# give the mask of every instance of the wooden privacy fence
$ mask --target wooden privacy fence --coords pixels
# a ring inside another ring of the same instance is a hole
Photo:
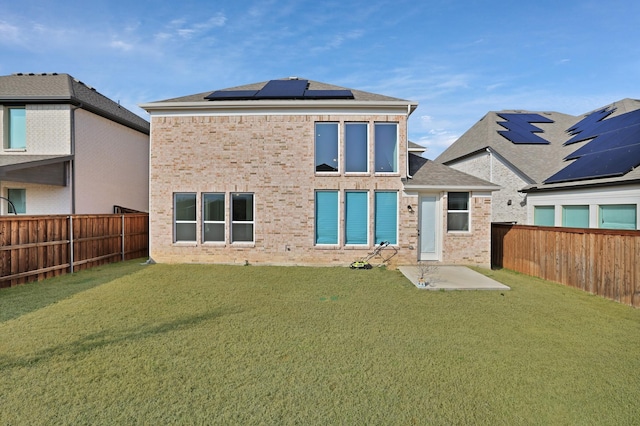
[[[493,223],[492,228],[492,266],[511,270],[557,282],[573,287],[635,307],[640,307],[640,268],[637,263],[640,259],[640,231],[544,227]]]
[[[103,264],[148,256],[148,214],[73,215],[59,216],[0,216],[0,288],[12,286],[89,268]]]

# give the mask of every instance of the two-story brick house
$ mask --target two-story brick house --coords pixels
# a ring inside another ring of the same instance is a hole
[[[422,259],[453,263],[489,264],[491,192],[498,188],[487,182],[432,162],[409,152],[417,149],[407,141],[407,119],[418,105],[414,102],[293,77],[144,104],[151,117],[150,200],[150,257],[157,262],[261,263],[284,264],[345,264],[364,256],[384,240],[399,251],[391,263],[410,264]]]
[[[63,214],[112,213],[115,205],[141,211],[148,211],[148,190],[149,122],[67,74],[15,74],[0,77],[0,132],[3,142],[0,159],[0,214],[13,213],[13,206],[18,214]]]

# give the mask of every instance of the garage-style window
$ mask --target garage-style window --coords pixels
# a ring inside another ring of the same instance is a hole
[[[636,204],[620,204],[616,205],[599,205],[599,228],[616,229],[636,229],[637,209]]]
[[[447,231],[469,231],[469,192],[449,192],[448,194],[447,223]]]
[[[174,242],[196,242],[196,193],[174,193]]]
[[[555,226],[555,206],[552,205],[548,206],[534,206],[534,225],[539,226]]]

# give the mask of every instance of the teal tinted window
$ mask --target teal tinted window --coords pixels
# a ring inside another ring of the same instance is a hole
[[[534,225],[541,226],[555,226],[555,206],[534,206]]]
[[[368,240],[368,193],[359,191],[357,192],[345,192],[345,244],[367,244]]]
[[[589,228],[589,205],[577,205],[575,206],[563,206],[562,215],[562,226],[564,227]]]
[[[9,120],[9,132],[8,149],[22,149],[26,148],[26,110],[23,108],[11,108],[8,110]]]
[[[627,204],[625,205],[603,205],[599,206],[599,220],[600,228],[613,229],[636,229],[637,207],[635,204]]]
[[[8,189],[8,198],[11,203],[9,204],[8,213],[13,214],[26,214],[26,189]]]
[[[338,244],[338,191],[317,191],[315,198],[315,240],[316,244]]]
[[[384,241],[387,241],[391,244],[397,244],[397,218],[398,214],[397,203],[397,192],[390,192],[382,191],[375,193],[375,244],[377,245]]]

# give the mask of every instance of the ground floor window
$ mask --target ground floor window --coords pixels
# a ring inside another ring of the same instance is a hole
[[[534,206],[534,225],[541,226],[555,226],[555,206]]]
[[[254,242],[254,196],[250,193],[231,193],[231,215],[232,219],[231,226],[231,242]]]
[[[450,192],[448,193],[447,221],[447,231],[469,231],[469,192]]]
[[[562,227],[589,228],[589,205],[572,205],[570,206],[562,206]]]
[[[326,244],[338,244],[338,191],[316,191],[315,198],[315,243],[319,245]]]
[[[379,244],[385,240],[391,244],[397,244],[397,219],[398,215],[397,200],[397,192],[393,191],[379,191],[375,193],[375,219],[374,223],[375,229],[375,244]]]
[[[196,193],[174,193],[174,242],[196,242]]]
[[[7,199],[12,203],[9,203],[8,213],[13,214],[26,214],[26,189],[8,189]]]
[[[345,244],[354,245],[366,245],[368,242],[369,224],[368,203],[368,192],[364,191],[347,191],[345,194]]]
[[[225,193],[204,193],[202,197],[203,212],[202,237],[204,242],[225,242]]]
[[[620,204],[616,205],[599,205],[599,227],[609,229],[636,229],[637,207],[635,204]]]

